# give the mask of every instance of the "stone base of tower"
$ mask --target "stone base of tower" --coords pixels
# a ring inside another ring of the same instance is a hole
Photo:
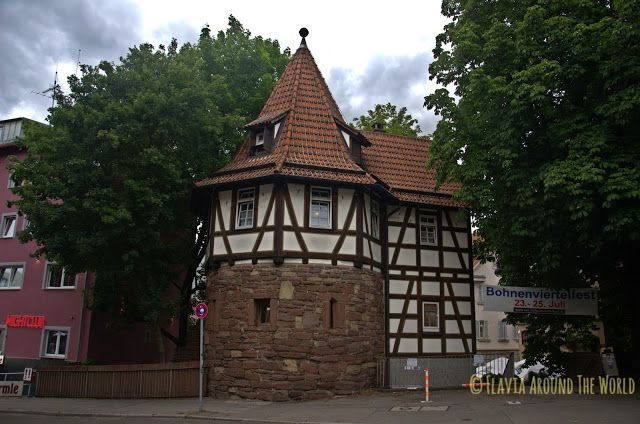
[[[222,266],[208,274],[208,291],[210,314],[206,321],[206,362],[208,366],[208,392],[210,396],[221,397],[238,396],[246,398],[270,400],[308,399],[355,392],[375,386],[378,360],[384,358],[384,338],[383,279],[381,274],[353,267],[312,264],[285,264],[278,266],[271,264]],[[265,304],[269,304],[269,316],[266,323],[264,313],[260,315]]]

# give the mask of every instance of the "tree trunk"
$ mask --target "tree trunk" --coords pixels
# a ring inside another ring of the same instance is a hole
[[[159,357],[161,363],[166,363],[166,354],[165,350],[164,339],[161,327],[159,323],[156,323],[155,328],[156,338]]]

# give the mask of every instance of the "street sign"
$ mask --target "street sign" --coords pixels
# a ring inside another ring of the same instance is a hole
[[[33,368],[25,368],[24,370],[23,377],[23,381],[28,382],[30,382],[32,379]]]
[[[200,303],[195,306],[194,310],[195,314],[198,319],[202,319],[206,317],[208,312],[208,310],[207,306],[203,303]]]

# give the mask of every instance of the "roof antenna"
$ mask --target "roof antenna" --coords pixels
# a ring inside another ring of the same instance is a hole
[[[299,34],[302,38],[300,46],[300,48],[307,48],[305,37],[308,36],[309,32],[307,28],[304,27],[299,30]]]

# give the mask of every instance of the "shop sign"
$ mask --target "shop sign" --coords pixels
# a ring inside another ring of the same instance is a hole
[[[45,324],[45,316],[19,315],[8,315],[5,322],[6,326],[9,327],[30,328],[39,329],[44,328]]]

